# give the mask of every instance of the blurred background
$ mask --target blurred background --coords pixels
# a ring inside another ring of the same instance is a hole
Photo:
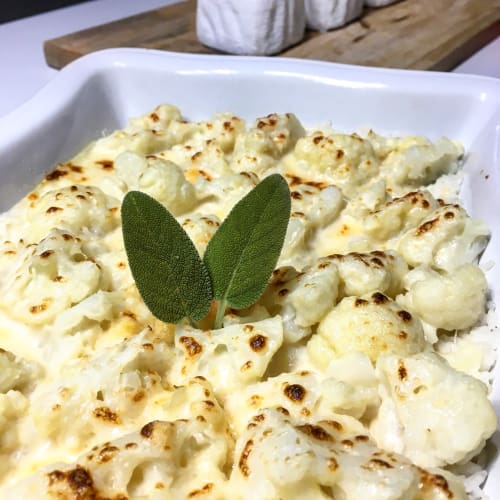
[[[75,4],[82,3],[90,0],[21,0],[2,0],[0,8],[0,23],[6,22],[22,18]]]

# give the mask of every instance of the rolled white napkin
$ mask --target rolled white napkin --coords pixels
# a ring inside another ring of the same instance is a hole
[[[308,28],[319,31],[325,31],[343,26],[361,15],[363,8],[364,0],[305,0],[305,5],[307,24]]]
[[[372,7],[382,7],[396,2],[400,0],[365,0],[365,5]]]
[[[304,36],[306,22],[304,0],[197,0],[196,29],[198,39],[203,44],[222,51],[235,54],[258,55],[267,55],[279,52],[289,46],[299,42]]]

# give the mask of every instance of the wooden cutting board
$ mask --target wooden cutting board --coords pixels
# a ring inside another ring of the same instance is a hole
[[[342,28],[325,33],[308,32],[302,42],[280,54],[284,56],[372,66],[446,71],[451,69],[500,34],[500,0],[403,0],[392,5],[376,9],[366,9],[360,19]],[[119,47],[138,47],[190,53],[220,53],[198,43],[195,31],[195,0],[189,0],[127,18],[46,41],[43,46],[46,60],[51,67],[61,68],[78,57],[100,49]]]

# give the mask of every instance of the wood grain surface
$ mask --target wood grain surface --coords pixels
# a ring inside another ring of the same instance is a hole
[[[389,6],[377,9],[365,9],[361,18],[339,29],[325,33],[307,32],[304,41],[278,55],[285,56],[371,66],[445,71],[451,69],[500,34],[500,0],[403,0]],[[195,0],[187,1],[150,11],[124,19],[46,41],[44,47],[46,61],[51,67],[60,68],[78,57],[100,49],[119,47],[139,47],[181,52],[214,54],[219,52],[204,46],[197,41],[195,30]]]

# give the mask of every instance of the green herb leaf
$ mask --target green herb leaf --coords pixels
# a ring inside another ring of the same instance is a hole
[[[121,208],[123,236],[127,255],[132,274],[143,300],[153,314],[161,321],[175,323],[186,317],[192,322],[201,319],[208,313],[213,297],[210,276],[190,238],[173,216],[158,202],[142,192],[132,191],[125,196]]]
[[[289,188],[284,178],[277,173],[266,178],[234,206],[232,210],[209,242],[204,257],[204,261],[211,276],[215,299],[220,301],[216,327],[220,326],[226,304],[235,308],[245,308],[256,302],[264,290],[281,252],[290,215],[291,202]]]

